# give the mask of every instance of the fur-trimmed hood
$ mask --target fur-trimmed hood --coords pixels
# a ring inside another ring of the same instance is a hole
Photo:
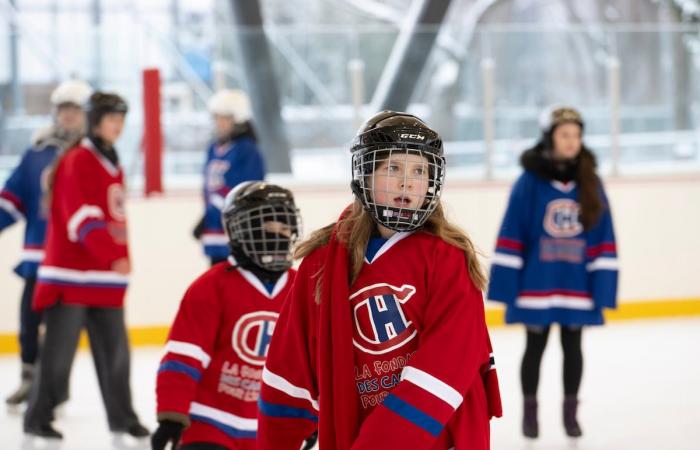
[[[597,166],[597,162],[594,154],[587,147],[583,146],[578,156],[574,159],[561,161],[554,160],[551,155],[551,150],[547,149],[541,140],[533,147],[523,152],[520,158],[520,163],[523,168],[536,174],[543,178],[565,182],[578,179],[578,169],[582,160],[592,163],[593,168]]]
[[[48,147],[55,147],[62,151],[78,143],[83,136],[83,132],[75,132],[73,133],[62,130],[54,125],[38,130],[31,136],[31,144],[34,149],[38,150],[42,150]]]

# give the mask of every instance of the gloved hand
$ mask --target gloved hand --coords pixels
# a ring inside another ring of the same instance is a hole
[[[168,443],[171,443],[171,450],[175,449],[179,442],[182,431],[185,426],[181,423],[165,419],[159,422],[159,426],[158,427],[151,437],[151,450],[165,450]]]
[[[318,437],[318,431],[315,431],[314,433],[307,438],[306,439],[304,444],[301,450],[311,450],[315,445],[317,441]]]
[[[192,232],[195,239],[199,240],[201,237],[204,231],[204,217],[202,217],[200,221],[196,224]]]

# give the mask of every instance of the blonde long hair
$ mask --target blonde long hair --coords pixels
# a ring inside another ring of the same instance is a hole
[[[350,266],[349,283],[352,284],[356,279],[363,265],[367,245],[376,226],[371,216],[362,206],[357,198],[352,205],[349,212],[337,222],[337,237],[340,243],[347,247],[350,258]],[[471,280],[479,290],[483,290],[487,283],[487,279],[483,272],[477,256],[478,252],[468,235],[456,225],[450,223],[447,219],[440,201],[435,210],[420,230],[427,232],[464,251]],[[295,248],[294,257],[298,259],[307,256],[316,249],[328,243],[336,223],[333,223],[313,232],[310,237]],[[322,280],[322,273],[313,275],[317,279],[316,292],[316,302],[320,302],[320,287]]]

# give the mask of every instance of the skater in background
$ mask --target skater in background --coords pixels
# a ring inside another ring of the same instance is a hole
[[[202,218],[195,228],[193,234],[202,243],[205,255],[210,259],[212,265],[225,260],[229,256],[228,239],[222,227],[221,214],[224,198],[233,187],[244,181],[263,180],[265,176],[265,165],[257,145],[255,133],[251,121],[252,112],[249,99],[246,94],[239,90],[220,90],[209,100],[208,108],[214,119],[216,137],[207,150],[207,157],[204,169],[204,196],[205,210]]]
[[[45,192],[46,175],[50,166],[58,154],[77,143],[85,133],[85,116],[83,108],[92,91],[89,85],[79,80],[70,80],[62,83],[51,93],[50,101],[52,106],[53,124],[45,129],[40,130],[33,136],[31,145],[22,157],[19,164],[12,172],[0,193],[0,232],[17,221],[25,220],[24,244],[20,263],[14,270],[25,282],[20,304],[20,315],[19,338],[22,365],[20,387],[5,400],[8,406],[15,407],[26,401],[35,372],[35,366],[39,353],[39,326],[41,322],[41,314],[32,310],[31,305],[38,267],[44,255],[44,245],[47,220],[47,211],[43,199]],[[67,383],[59,397],[60,402],[67,399]]]
[[[610,207],[600,179],[596,173],[596,161],[592,152],[582,142],[584,123],[579,111],[566,107],[555,107],[545,111],[540,119],[542,136],[535,146],[522,154],[521,161],[524,171],[513,187],[492,261],[488,298],[506,304],[506,323],[523,323],[526,327],[526,347],[521,366],[521,381],[524,398],[522,430],[525,437],[536,438],[539,434],[537,392],[541,360],[552,324],[559,324],[564,357],[563,377],[564,385],[563,422],[567,436],[576,437],[583,435],[577,419],[578,395],[583,369],[581,339],[583,326],[603,324],[603,308],[616,308],[617,270],[617,253]]]
[[[318,427],[321,450],[372,449],[456,449],[488,450],[490,441],[489,418],[501,414],[500,399],[481,292],[485,282],[471,240],[460,230],[446,220],[440,201],[445,171],[442,142],[438,134],[417,117],[402,112],[383,111],[370,118],[357,133],[352,146],[352,191],[356,199],[341,215],[338,221],[317,231],[297,249],[297,256],[304,257],[296,281],[279,317],[263,374],[258,426],[259,450],[299,449],[304,438]]]
[[[94,92],[87,103],[87,136],[77,145],[67,150],[56,160],[48,181],[49,218],[44,259],[39,268],[33,304],[35,310],[44,310],[46,333],[39,365],[38,376],[33,385],[24,419],[24,432],[31,438],[61,439],[63,435],[52,427],[54,409],[62,387],[68,379],[82,328],[87,331],[110,430],[114,433],[115,444],[127,443],[134,438],[144,441],[150,432],[140,424],[132,406],[129,382],[130,354],[124,319],[123,301],[131,268],[128,248],[123,174],[114,145],[121,133],[128,108],[124,100],[116,94]]]
[[[246,181],[229,191],[222,208],[223,223],[229,243],[229,260],[214,266],[192,283],[185,294],[170,332],[157,378],[157,416],[159,424],[151,439],[153,450],[163,450],[169,444],[182,450],[256,449],[258,400],[263,366],[278,314],[295,278],[296,271],[292,269],[292,247],[300,232],[300,218],[291,192],[278,186],[259,181]]]

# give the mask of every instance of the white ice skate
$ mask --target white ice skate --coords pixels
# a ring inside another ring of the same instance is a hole
[[[112,446],[116,449],[150,449],[150,431],[140,424],[135,424],[125,431],[112,432]]]
[[[23,411],[22,405],[27,401],[31,387],[34,374],[34,365],[30,364],[23,364],[22,368],[20,385],[17,390],[8,397],[5,400],[7,407],[9,413],[15,415],[21,414]]]
[[[62,448],[63,440],[59,437],[42,436],[35,434],[25,433],[21,446],[21,450],[58,450]]]
[[[148,437],[142,438],[134,437],[125,432],[113,432],[112,435],[112,448],[119,450],[127,450],[146,449],[150,448],[150,442]]]

